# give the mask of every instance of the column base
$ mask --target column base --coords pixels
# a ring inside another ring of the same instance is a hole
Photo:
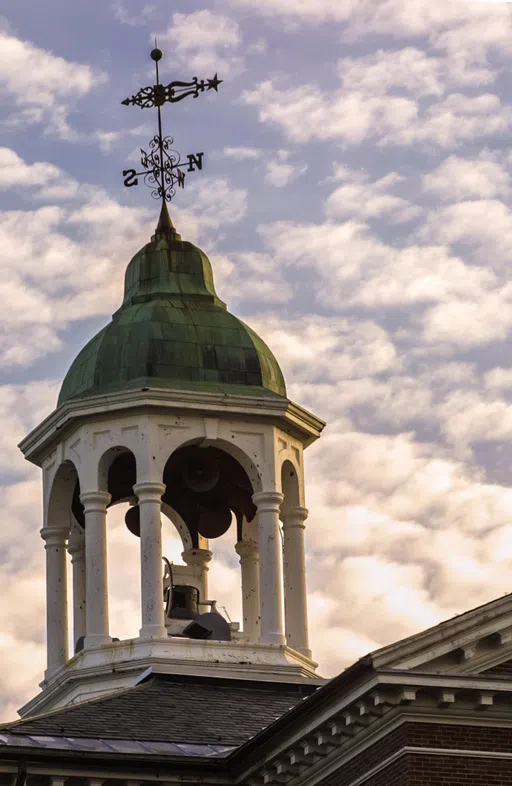
[[[302,647],[296,647],[292,644],[288,642],[288,646],[293,649],[305,656],[307,658],[311,660],[312,658],[312,652],[310,649]]]
[[[168,632],[166,627],[155,625],[148,625],[140,629],[139,634],[139,638],[143,639],[156,638],[168,638]]]
[[[102,634],[92,634],[85,637],[84,647],[85,649],[104,645],[112,643],[112,637],[108,635]]]
[[[286,645],[286,638],[284,635],[277,633],[271,633],[267,632],[259,638],[259,643],[263,644]]]

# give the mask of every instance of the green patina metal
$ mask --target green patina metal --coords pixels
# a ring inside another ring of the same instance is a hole
[[[125,278],[125,294],[121,308],[113,315],[112,321],[91,340],[78,355],[65,377],[58,401],[59,406],[71,399],[131,389],[150,388],[180,389],[231,394],[275,395],[286,396],[284,379],[276,359],[263,341],[244,323],[226,310],[225,304],[216,295],[210,262],[200,249],[182,239],[175,231],[165,208],[153,239],[129,263]]]

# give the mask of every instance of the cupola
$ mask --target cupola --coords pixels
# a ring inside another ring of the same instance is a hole
[[[81,351],[72,364],[64,380],[58,401],[59,405],[73,399],[131,389],[165,388],[262,396],[287,396],[283,374],[273,354],[261,338],[242,321],[229,312],[216,294],[211,264],[205,253],[188,241],[183,241],[172,225],[167,209],[164,204],[157,228],[150,242],[133,257],[126,270],[124,298],[121,306],[114,314],[110,323],[97,334]]]

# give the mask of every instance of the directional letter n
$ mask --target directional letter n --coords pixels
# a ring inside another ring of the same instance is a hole
[[[203,164],[203,159],[204,153],[202,152],[200,153],[187,155],[188,163],[188,171],[191,172],[196,170],[194,169],[202,170]]]

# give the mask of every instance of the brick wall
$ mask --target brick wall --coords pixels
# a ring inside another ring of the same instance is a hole
[[[416,754],[408,754],[365,782],[363,786],[512,786],[512,762],[499,760],[486,761],[481,759],[450,756],[424,756]]]
[[[512,752],[512,729],[493,728],[483,726],[445,725],[437,723],[405,723],[346,764],[339,770],[322,781],[320,786],[347,786],[393,754],[407,746],[433,748],[462,749],[478,751]],[[364,786],[437,786],[479,786],[499,784],[512,786],[512,760],[482,759],[436,755],[426,755],[406,754],[370,779],[364,782]],[[503,772],[508,772],[508,780],[503,780]]]

